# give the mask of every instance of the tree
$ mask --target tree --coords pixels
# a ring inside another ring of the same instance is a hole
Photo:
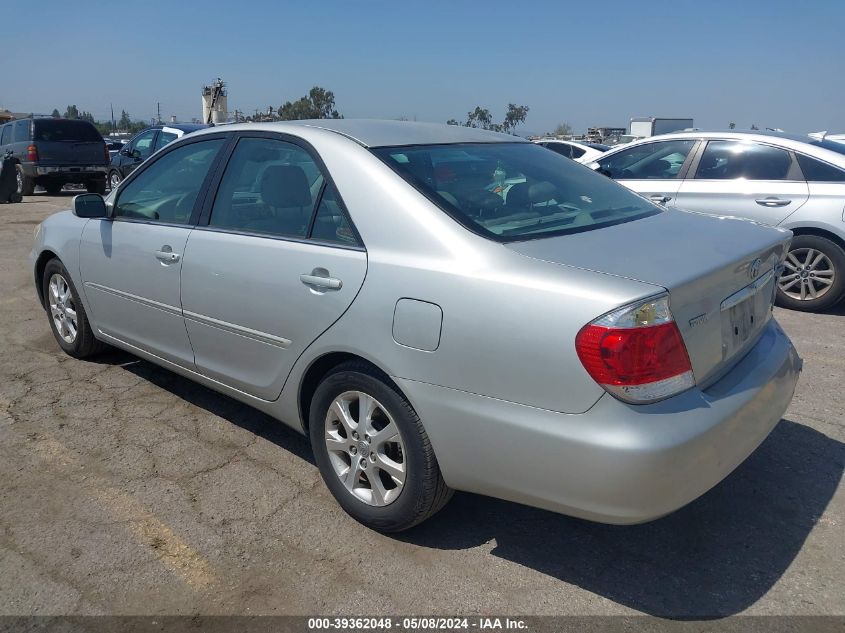
[[[343,118],[335,108],[335,100],[333,92],[315,85],[308,94],[294,102],[286,102],[278,108],[278,117],[283,120],[289,120]]]
[[[566,122],[562,122],[556,127],[552,134],[554,136],[570,136],[574,133],[570,124]]]
[[[759,130],[759,128],[755,125],[757,124],[752,124],[750,129],[753,131]]]
[[[129,130],[132,123],[129,114],[124,110],[121,111],[121,116],[118,122],[117,127],[122,130]]]
[[[52,111],[51,117],[54,118],[61,118],[61,115],[57,108]]]
[[[462,125],[466,127],[479,128],[498,132],[513,133],[513,130],[520,124],[524,123],[530,107],[510,103],[502,123],[494,123],[492,119],[492,114],[488,109],[478,106],[473,110],[467,113],[467,117],[465,122],[461,123],[454,119],[447,120],[447,124],[452,125]]]
[[[79,118],[79,111],[76,105],[69,105],[66,109],[64,116],[65,118],[74,119]]]
[[[729,129],[734,130],[736,126],[735,122],[730,122],[729,125]]]

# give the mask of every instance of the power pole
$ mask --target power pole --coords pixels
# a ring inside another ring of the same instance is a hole
[[[157,102],[157,123],[160,124],[161,124],[162,120],[161,119],[161,113],[160,102]]]

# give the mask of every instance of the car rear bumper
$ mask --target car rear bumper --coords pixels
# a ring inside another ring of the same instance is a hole
[[[447,484],[457,489],[488,495],[601,522],[625,524],[648,521],[667,514],[687,504],[717,484],[749,456],[770,433],[790,403],[803,364],[787,336],[773,318],[755,346],[727,375],[704,391],[694,389],[653,405],[627,405],[606,394],[584,414],[562,414],[414,381],[395,379],[419,414],[428,433]]]
[[[61,179],[78,177],[82,178],[105,177],[109,166],[88,164],[80,165],[29,165],[23,164],[22,167],[25,174],[30,177],[37,178],[54,178]]]

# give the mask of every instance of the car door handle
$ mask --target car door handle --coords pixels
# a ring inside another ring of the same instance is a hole
[[[166,250],[162,249],[155,252],[156,258],[166,264],[174,263],[178,262],[180,258],[180,254],[176,253],[171,250]]]
[[[307,286],[331,290],[339,290],[342,286],[342,281],[339,279],[314,273],[319,272],[316,270],[309,274],[304,274],[300,275],[300,281]]]
[[[771,207],[777,207],[789,205],[791,202],[791,200],[772,197],[766,197],[768,198],[757,199],[755,200],[757,204],[764,206]]]
[[[654,202],[659,204],[663,204],[671,200],[671,197],[659,194],[653,194],[649,196],[650,200]]]

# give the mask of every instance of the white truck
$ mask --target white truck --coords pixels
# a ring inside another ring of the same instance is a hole
[[[630,135],[637,137],[646,137],[678,131],[694,127],[694,122],[692,118],[671,118],[649,117],[635,117],[630,119]]]

